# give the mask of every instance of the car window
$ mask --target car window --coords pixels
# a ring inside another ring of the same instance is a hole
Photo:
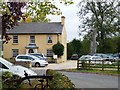
[[[93,57],[93,59],[98,59],[98,57]]]
[[[0,68],[4,69],[8,69],[8,67],[7,67],[3,64],[0,62]]]
[[[27,59],[29,60],[33,60],[35,59],[29,56],[28,57]]]
[[[43,57],[43,55],[41,54],[36,54],[36,56],[40,56]]]
[[[22,56],[18,56],[17,59],[22,59]]]
[[[28,56],[18,56],[17,59],[28,59]]]
[[[28,56],[22,56],[22,59],[28,59]]]

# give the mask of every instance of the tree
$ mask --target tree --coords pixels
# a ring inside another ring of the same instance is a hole
[[[57,44],[53,45],[52,49],[55,55],[59,55],[58,56],[59,59],[64,53],[63,54],[64,50],[64,46],[59,42]]]
[[[21,17],[24,18],[22,15],[23,14],[21,10],[25,5],[25,3],[23,2],[10,2],[4,3],[3,1],[2,6],[0,6],[2,9],[2,13],[1,11],[2,15],[2,40],[4,35],[6,40],[4,42],[8,43],[8,41],[10,40],[10,36],[9,38],[8,35],[7,36],[6,31],[10,30],[11,29],[16,25],[17,25],[17,23],[20,19]]]
[[[72,55],[73,53],[74,55],[74,50],[73,46],[71,42],[67,43],[67,59],[70,59]]]
[[[85,54],[89,54],[90,52],[90,41],[87,39],[85,37],[83,41],[82,41],[81,54],[81,55]]]
[[[74,54],[78,54],[79,57],[82,53],[81,51],[82,47],[82,42],[81,41],[77,39],[73,39],[72,41],[67,44],[67,58],[70,59],[73,53]]]
[[[117,42],[112,38],[107,38],[103,40],[102,39],[102,44],[98,45],[98,52],[101,53],[101,52],[104,53],[115,53],[117,50]]]
[[[74,39],[73,39],[71,43],[72,43],[74,49],[74,53],[78,54],[78,56],[81,52],[80,48],[81,50],[81,44],[80,40]]]
[[[111,2],[82,2],[84,1],[80,2],[79,6],[81,7],[79,12],[78,14],[82,22],[83,22],[82,25],[79,26],[80,30],[80,34],[84,33],[82,32],[87,32],[87,36],[92,39],[89,40],[92,42],[93,42],[93,49],[96,50],[94,47],[97,47],[95,46],[96,44],[96,40],[101,44],[103,44],[102,41],[103,40],[109,37],[111,37],[116,34],[120,33],[119,28],[118,19],[119,21],[119,12],[118,8],[119,6],[119,2],[116,3],[115,1]]]

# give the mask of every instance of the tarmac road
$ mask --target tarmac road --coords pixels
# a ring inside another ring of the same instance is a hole
[[[120,76],[118,79],[118,76],[102,75],[97,74],[83,73],[72,72],[58,71],[61,72],[67,76],[70,78],[68,79],[71,79],[74,84],[75,84],[76,88],[82,88],[84,90],[119,90],[117,89],[120,83]],[[77,68],[77,61],[74,61],[70,60],[68,61],[63,63],[57,64],[50,64],[46,67],[39,67],[35,68],[35,67],[31,69],[33,70],[40,75],[46,74],[46,70],[48,69],[59,70],[68,69]]]
[[[103,75],[96,74],[84,73],[69,72],[59,71],[60,72],[64,74],[70,78],[68,79],[71,79],[74,84],[75,84],[76,88],[82,88],[84,90],[99,90],[97,89],[102,90],[118,90],[118,86],[120,83],[120,81],[118,81],[118,76]]]

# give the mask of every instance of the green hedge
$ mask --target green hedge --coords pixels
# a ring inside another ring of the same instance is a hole
[[[75,89],[75,85],[70,81],[72,80],[69,80],[69,78],[61,73],[56,72],[58,71],[51,70],[47,70],[47,75],[52,75],[53,77],[53,78],[50,82],[49,80],[49,85],[52,90],[74,90]]]

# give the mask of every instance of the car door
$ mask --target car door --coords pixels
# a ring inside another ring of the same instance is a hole
[[[33,66],[35,63],[35,59],[33,57],[29,56],[27,56],[28,61],[31,61],[32,63]]]

